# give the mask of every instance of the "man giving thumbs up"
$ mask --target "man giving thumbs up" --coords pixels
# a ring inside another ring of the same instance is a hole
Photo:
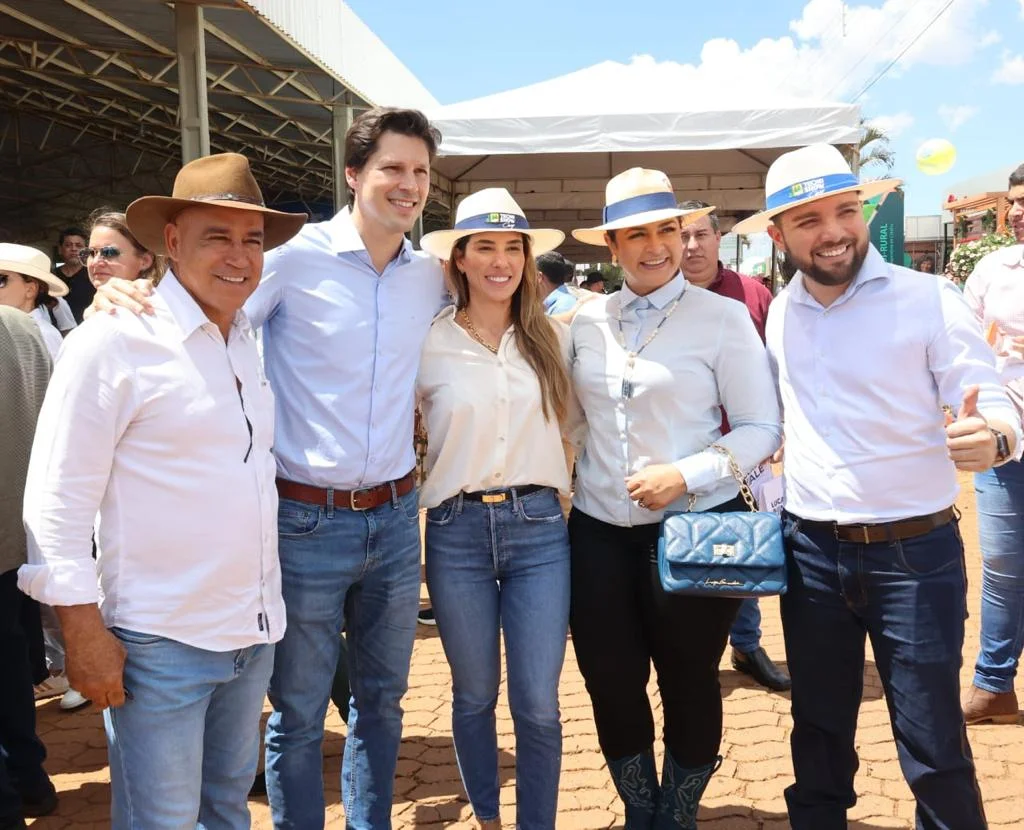
[[[1014,430],[1000,420],[987,421],[978,408],[980,386],[974,385],[966,389],[956,420],[947,419],[946,432],[946,444],[950,457],[958,470],[970,472],[982,472],[1009,460],[1016,441]]]

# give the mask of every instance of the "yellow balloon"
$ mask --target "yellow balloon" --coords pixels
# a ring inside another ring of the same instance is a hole
[[[916,153],[916,163],[919,170],[928,175],[941,175],[947,172],[954,166],[956,159],[956,150],[953,144],[945,139],[930,139],[921,144]]]

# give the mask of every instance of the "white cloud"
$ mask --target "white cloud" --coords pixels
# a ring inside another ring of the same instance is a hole
[[[689,90],[708,87],[752,100],[767,96],[820,98],[846,101],[856,95],[892,61],[896,62],[887,75],[897,75],[915,65],[961,65],[970,62],[978,51],[998,41],[999,35],[982,27],[978,16],[989,0],[960,0],[936,19],[936,15],[948,4],[947,0],[885,0],[874,5],[846,5],[845,22],[842,0],[807,0],[799,19],[789,22],[790,35],[763,39],[746,49],[728,37],[709,40],[702,47],[699,64],[677,64]],[[914,37],[923,31],[919,39],[911,45]]]
[[[992,81],[996,83],[1009,84],[1024,84],[1024,55],[1016,55],[1004,54],[1002,65],[992,74]]]
[[[876,128],[891,139],[897,138],[914,124],[915,119],[910,113],[904,112],[900,112],[892,115],[884,115],[872,117],[869,121],[870,125]]]
[[[938,109],[938,114],[950,131],[954,131],[964,124],[976,115],[978,111],[978,107],[969,105],[964,105],[952,106],[943,104]]]

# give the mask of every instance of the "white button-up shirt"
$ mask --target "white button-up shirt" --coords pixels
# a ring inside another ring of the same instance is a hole
[[[1024,336],[1024,243],[993,251],[979,261],[964,287],[964,296],[986,334],[993,325],[997,328],[995,347],[1000,348],[999,336]],[[1019,408],[1024,407],[1024,360],[1015,354],[997,355],[996,364],[1006,389]]]
[[[227,341],[170,272],[153,294],[154,316],[96,315],[69,335],[55,368],[38,422],[26,487],[24,515],[28,538],[28,563],[19,570],[19,588],[41,602],[57,606],[99,603],[105,624],[170,638],[209,651],[226,651],[279,640],[286,626],[277,553],[275,465],[271,451],[273,432],[273,396],[261,370],[253,334],[244,313],[237,314]],[[90,555],[95,521],[99,559]]]
[[[785,427],[786,510],[804,519],[848,523],[893,521],[932,513],[953,505],[958,492],[955,468],[946,447],[944,404],[957,413],[967,386],[980,385],[979,408],[983,415],[1014,423],[1015,414],[999,383],[992,353],[962,295],[949,280],[888,264],[872,245],[859,273],[844,294],[826,309],[807,292],[800,272],[771,305],[767,325],[767,347],[778,381]]]
[[[570,481],[562,444],[559,422],[552,411],[550,419],[544,417],[538,378],[518,349],[513,328],[502,336],[497,355],[490,352],[456,323],[453,305],[442,311],[434,321],[422,354],[417,387],[428,436],[427,477],[421,492],[421,506],[430,508],[461,491],[470,492],[535,484],[555,488],[568,495]],[[552,321],[559,335],[568,364],[568,331],[566,325]]]
[[[590,516],[621,527],[659,522],[665,511],[642,509],[629,497],[624,479],[652,464],[673,463],[697,498],[695,509],[704,510],[735,497],[739,489],[724,455],[708,448],[716,441],[729,449],[745,474],[774,452],[780,444],[779,408],[764,348],[744,305],[691,285],[680,275],[645,297],[638,297],[626,285],[618,293],[583,304],[571,324],[573,383],[587,422],[587,436],[578,463],[574,506]],[[618,341],[620,313],[624,342],[631,351],[640,348],[681,294],[680,302],[649,345],[640,352],[632,372],[627,372],[627,354]],[[722,406],[728,414],[732,432],[721,437]],[[669,506],[669,511],[687,510],[688,497],[684,496]],[[630,379],[632,395],[623,396],[623,378]]]

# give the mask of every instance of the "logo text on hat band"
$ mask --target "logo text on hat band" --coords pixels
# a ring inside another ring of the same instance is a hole
[[[453,229],[458,230],[479,230],[483,231],[496,229],[507,230],[529,230],[529,223],[525,217],[517,214],[492,212],[473,216],[462,219],[455,223]]]
[[[845,173],[837,173],[814,178],[795,183],[773,193],[766,198],[766,210],[772,210],[785,207],[835,191],[859,186],[860,182],[856,176]]]

